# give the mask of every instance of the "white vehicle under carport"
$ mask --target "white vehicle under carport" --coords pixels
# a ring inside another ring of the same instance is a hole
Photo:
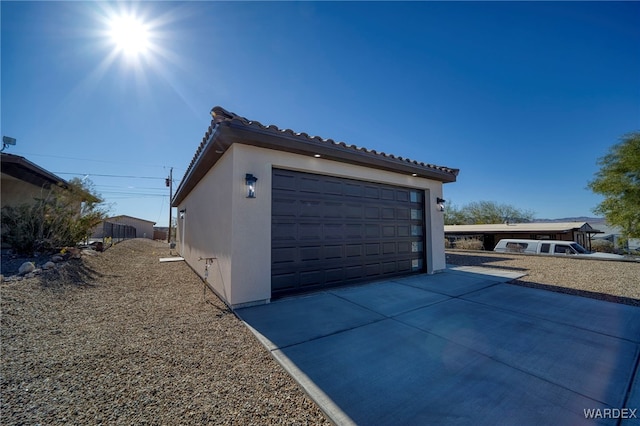
[[[494,252],[545,255],[568,256],[573,256],[583,258],[588,258],[617,260],[624,259],[624,256],[609,253],[593,252],[588,251],[578,243],[572,241],[550,240],[507,239],[502,239],[495,245]]]

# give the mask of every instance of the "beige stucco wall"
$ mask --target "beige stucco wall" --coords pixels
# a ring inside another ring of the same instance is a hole
[[[34,201],[34,198],[39,198],[46,197],[50,191],[46,189],[15,178],[6,174],[2,173],[0,184],[1,192],[0,194],[2,206],[14,206],[26,203],[30,203]]]
[[[232,179],[233,165],[233,150],[229,149],[216,164],[202,179],[178,207],[177,230],[176,236],[177,246],[181,255],[194,271],[204,278],[206,261],[199,259],[216,258],[211,260],[207,281],[219,295],[229,303],[232,303],[231,294],[232,217],[232,187],[230,183]],[[179,210],[185,210],[183,217]]]
[[[271,298],[271,180],[273,167],[397,185],[425,190],[426,232],[426,263],[428,273],[446,269],[444,247],[444,215],[435,209],[436,197],[442,197],[442,186],[441,182],[302,155],[238,144],[233,144],[223,156],[180,205],[177,210],[186,209],[185,224],[178,223],[178,241],[182,243],[182,255],[192,268],[204,276],[204,262],[198,261],[198,257],[218,257],[209,273],[208,282],[232,306],[265,302]],[[248,200],[245,193],[245,173],[251,173],[257,177],[256,198]],[[181,233],[184,225],[184,238]]]

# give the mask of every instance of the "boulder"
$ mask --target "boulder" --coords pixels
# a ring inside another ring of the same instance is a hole
[[[30,273],[35,270],[35,264],[31,262],[25,262],[19,267],[19,271],[18,271],[20,275],[24,275]]]
[[[60,255],[54,255],[51,257],[51,261],[56,263],[61,262],[64,260],[64,257]]]
[[[52,261],[47,261],[42,267],[42,269],[47,270],[55,268],[55,263]]]

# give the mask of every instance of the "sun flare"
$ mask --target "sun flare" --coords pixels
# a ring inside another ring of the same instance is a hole
[[[132,16],[123,15],[115,17],[110,21],[110,36],[112,41],[117,49],[127,55],[132,56],[137,56],[146,53],[149,48],[150,42],[150,36],[149,31],[144,22]]]

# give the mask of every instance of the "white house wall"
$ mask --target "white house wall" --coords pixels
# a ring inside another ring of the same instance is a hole
[[[250,146],[236,143],[232,145],[218,162],[198,184],[180,206],[178,210],[186,208],[186,225],[185,242],[182,255],[192,267],[203,277],[204,263],[197,258],[215,256],[221,268],[210,269],[208,283],[234,307],[269,301],[271,293],[271,208],[272,168],[280,168],[397,185],[425,190],[426,234],[426,265],[429,273],[445,269],[443,213],[435,211],[436,197],[442,197],[442,182],[306,156]],[[256,198],[246,198],[245,176],[249,172],[258,178],[256,186]],[[178,241],[182,241],[180,236],[181,226],[178,222]],[[224,283],[219,282],[221,273]]]

